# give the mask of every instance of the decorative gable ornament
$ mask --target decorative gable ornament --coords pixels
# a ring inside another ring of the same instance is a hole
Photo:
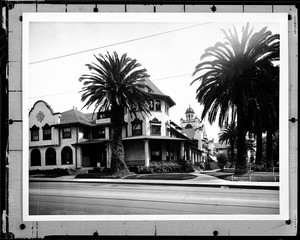
[[[39,122],[42,122],[45,117],[45,114],[41,111],[39,111],[36,117]]]

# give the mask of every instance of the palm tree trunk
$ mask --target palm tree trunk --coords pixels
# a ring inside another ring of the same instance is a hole
[[[268,171],[272,171],[273,167],[273,152],[272,148],[273,142],[272,133],[272,129],[269,127],[267,131],[267,144],[266,149],[267,147],[266,152],[266,167]]]
[[[231,162],[234,166],[235,165],[234,158],[234,142],[236,141],[232,140],[231,140],[230,144],[230,148],[231,154],[230,152],[231,158]]]
[[[125,157],[123,144],[122,139],[122,129],[124,121],[124,108],[119,106],[112,106],[112,113],[111,117],[112,123],[112,148],[111,165],[111,169],[116,173],[124,173],[129,172],[125,162]]]
[[[258,127],[256,137],[256,155],[255,164],[257,165],[261,165],[262,163],[262,131],[260,127]]]
[[[246,131],[245,124],[246,120],[244,116],[245,116],[240,109],[240,108],[237,107],[237,157],[235,171],[236,174],[243,174],[247,172],[246,152]]]

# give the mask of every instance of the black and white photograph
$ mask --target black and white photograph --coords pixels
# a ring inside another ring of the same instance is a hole
[[[29,220],[106,220],[127,220],[136,219],[151,220],[228,219],[267,220],[284,218],[288,211],[288,57],[287,14],[247,13],[208,14],[202,13],[114,13],[106,14],[26,13],[23,17],[23,170],[23,218]]]

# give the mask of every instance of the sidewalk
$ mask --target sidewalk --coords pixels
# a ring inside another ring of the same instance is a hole
[[[31,177],[29,181],[34,182],[69,182],[92,183],[100,183],[123,184],[134,184],[157,185],[184,186],[197,187],[206,187],[229,188],[268,189],[273,190],[279,190],[279,182],[259,182],[237,181],[229,181],[220,179],[216,177],[207,175],[200,172],[194,172],[193,175],[197,175],[197,177],[192,179],[184,180],[165,180],[131,179],[91,179],[75,178],[75,176],[65,176],[54,178],[47,178],[43,177],[41,178],[35,177]]]

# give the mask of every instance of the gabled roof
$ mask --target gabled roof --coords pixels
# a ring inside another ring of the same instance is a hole
[[[172,98],[170,96],[163,94],[155,84],[154,84],[149,78],[144,80],[145,81],[145,85],[146,85],[151,88],[152,91],[151,94],[154,95],[161,97],[165,99],[169,102],[170,106],[171,107],[177,104],[172,100]]]
[[[73,109],[66,111],[62,113],[61,114],[60,124],[62,125],[67,124],[81,124],[90,126],[92,125],[89,120],[86,116],[86,115],[76,109]]]
[[[164,95],[153,82],[149,79],[145,79],[144,82],[145,80],[145,85],[149,86],[150,87],[152,91],[151,93],[153,94],[160,95],[164,96]]]
[[[55,113],[51,107],[46,101],[42,100],[37,100],[39,101],[36,101],[31,109],[30,108],[29,114],[30,116],[30,114],[35,107],[38,103],[42,103],[45,104],[45,105],[50,111],[52,115],[59,114],[61,114],[59,112]]]

